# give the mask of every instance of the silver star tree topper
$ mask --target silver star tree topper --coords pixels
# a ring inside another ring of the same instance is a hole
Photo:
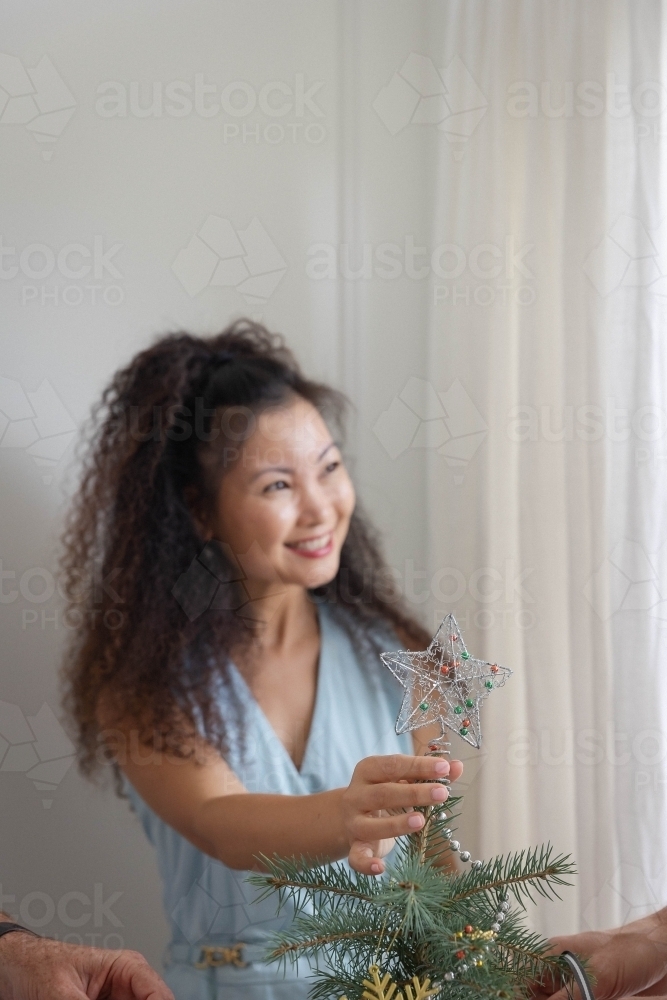
[[[437,722],[441,725],[441,740],[445,734],[445,727],[457,733],[471,745],[479,748],[481,744],[479,705],[494,688],[502,686],[513,671],[508,668],[472,657],[467,650],[458,625],[453,615],[448,613],[425,651],[400,651],[381,653],[381,659],[406,690],[396,724],[397,735]]]

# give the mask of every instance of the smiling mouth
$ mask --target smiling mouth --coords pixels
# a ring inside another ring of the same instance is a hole
[[[292,551],[302,556],[309,558],[318,558],[329,554],[333,548],[333,536],[331,531],[325,535],[303,540],[298,542],[289,543],[285,543]]]

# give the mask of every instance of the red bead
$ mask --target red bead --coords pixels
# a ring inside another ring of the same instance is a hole
[[[496,666],[495,664],[490,667],[492,673],[497,673],[499,669],[497,665]]]
[[[469,719],[464,719],[462,723],[462,726],[468,728],[470,727],[470,723],[471,724]]]
[[[465,958],[465,952],[461,950],[460,950],[456,952],[456,957],[457,959],[461,959]]]
[[[433,751],[437,751],[439,748],[440,747],[436,744],[429,744],[429,750]]]
[[[452,642],[454,642],[458,641],[458,636],[455,634],[450,634],[450,636],[449,637]]]
[[[449,671],[449,666],[447,665],[441,665],[440,670],[441,674],[445,674],[446,675]]]
[[[474,929],[472,925],[466,925],[464,929],[466,934],[470,934],[474,931],[472,930]]]

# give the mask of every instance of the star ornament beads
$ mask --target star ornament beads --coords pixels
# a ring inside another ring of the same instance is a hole
[[[447,728],[457,733],[467,742],[478,749],[481,745],[481,734],[479,706],[494,688],[502,686],[513,671],[508,668],[472,657],[467,650],[458,625],[453,615],[448,613],[425,651],[400,651],[381,653],[381,659],[406,690],[396,724],[396,733],[400,734],[439,722],[442,738]]]

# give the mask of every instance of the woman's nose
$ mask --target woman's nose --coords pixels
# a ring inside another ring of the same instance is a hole
[[[321,524],[326,522],[330,513],[331,505],[330,501],[325,491],[317,484],[313,484],[304,488],[301,494],[301,502],[299,514],[299,521],[311,525]]]

